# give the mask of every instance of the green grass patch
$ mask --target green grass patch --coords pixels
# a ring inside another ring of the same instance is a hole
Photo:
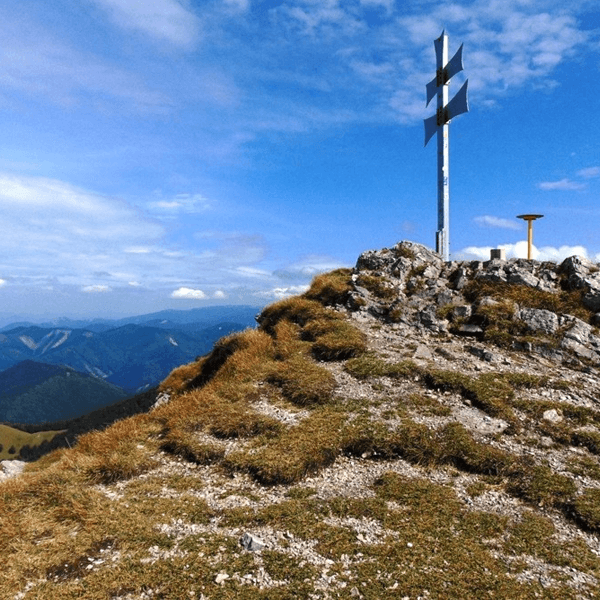
[[[0,460],[12,460],[19,459],[21,450],[26,447],[31,448],[37,447],[45,443],[49,443],[57,436],[65,431],[42,431],[34,433],[28,433],[9,426],[0,424]]]

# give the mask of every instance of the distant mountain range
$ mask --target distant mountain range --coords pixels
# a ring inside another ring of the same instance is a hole
[[[226,322],[243,323],[244,327],[255,325],[254,317],[262,309],[259,307],[244,305],[223,305],[184,310],[169,309],[157,312],[117,319],[104,319],[100,318],[86,319],[72,319],[65,317],[60,317],[46,321],[12,321],[0,328],[0,332],[7,331],[19,327],[25,327],[36,326],[49,329],[84,329],[94,332],[101,332],[117,328],[124,325],[132,324],[152,326],[164,329],[176,329],[183,328],[187,331],[191,329],[202,329]]]
[[[182,311],[169,310],[112,321],[58,319],[49,323],[33,324],[27,322],[10,324],[0,330],[0,371],[9,379],[0,379],[0,421],[16,422],[15,407],[9,411],[7,402],[27,404],[21,397],[30,393],[36,395],[48,379],[71,377],[70,382],[81,380],[63,372],[47,370],[50,365],[66,367],[113,387],[100,388],[91,393],[95,399],[90,403],[73,395],[73,385],[65,387],[63,380],[55,379],[50,387],[55,391],[64,389],[71,401],[86,407],[87,411],[103,406],[102,388],[110,402],[147,389],[163,380],[172,369],[210,351],[217,340],[227,334],[254,326],[257,308],[248,306],[224,306]],[[37,423],[39,415],[18,409],[18,421],[24,423]],[[54,421],[72,417],[52,414],[42,420]]]

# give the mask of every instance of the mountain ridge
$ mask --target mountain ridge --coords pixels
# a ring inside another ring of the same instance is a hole
[[[72,419],[98,408],[115,403],[128,395],[120,388],[88,374],[83,374],[72,368],[60,365],[50,365],[28,360],[23,361],[0,373],[0,421],[6,423],[40,423]]]
[[[247,307],[226,306],[185,311],[164,311],[132,318],[133,322],[116,322],[110,328],[97,331],[24,324],[6,328],[0,334],[0,370],[4,370],[25,359],[32,359],[53,364],[64,364],[106,380],[132,393],[157,384],[177,365],[183,364],[208,351],[219,337],[230,332],[254,325],[254,311]],[[170,321],[162,319],[158,317],[171,317]],[[225,318],[238,319],[229,321]]]
[[[76,329],[87,329],[91,331],[98,331],[121,326],[129,323],[142,324],[154,321],[186,324],[197,323],[210,325],[220,321],[225,321],[233,317],[239,319],[240,315],[244,315],[245,319],[251,322],[255,315],[261,310],[261,306],[243,305],[216,305],[218,306],[203,307],[185,310],[169,309],[114,319],[95,318],[89,319],[73,319],[66,317],[59,317],[49,320],[36,321],[22,320],[7,323],[0,328],[0,333],[13,328],[24,326],[36,326],[53,329],[59,328]]]
[[[600,291],[598,266],[576,256],[558,264],[529,261],[443,262],[438,255],[418,244],[403,242],[392,248],[362,253],[355,267],[318,276],[305,294],[278,302],[261,311],[258,328],[222,338],[208,355],[172,371],[159,388],[153,409],[80,437],[75,447],[55,452],[30,465],[20,477],[0,484],[0,542],[18,541],[7,564],[0,591],[47,598],[272,598],[596,598],[600,593],[600,357],[596,317]]]

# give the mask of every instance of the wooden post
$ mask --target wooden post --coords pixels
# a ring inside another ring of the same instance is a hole
[[[535,214],[523,214],[516,217],[524,220],[528,222],[528,250],[527,259],[531,260],[532,249],[533,241],[533,235],[532,222],[535,220],[543,217],[543,215]]]

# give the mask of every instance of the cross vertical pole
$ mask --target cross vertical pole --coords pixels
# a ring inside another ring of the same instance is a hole
[[[437,76],[440,81],[437,99],[438,130],[437,135],[437,176],[438,198],[438,230],[436,236],[436,251],[443,256],[444,261],[449,261],[449,123],[440,117],[448,103],[448,83],[444,80],[443,71],[448,62],[448,35],[444,32],[435,42],[437,69]]]
[[[467,88],[467,80],[452,100],[448,101],[449,92],[448,85],[453,76],[463,70],[462,57],[463,46],[460,47],[452,59],[448,60],[448,37],[444,30],[440,37],[434,41],[436,56],[436,76],[426,85],[427,95],[427,106],[433,98],[437,96],[437,107],[436,114],[424,120],[425,130],[425,147],[433,135],[437,133],[437,179],[438,229],[436,235],[436,251],[443,256],[444,261],[449,261],[449,123],[451,119],[468,111]]]

